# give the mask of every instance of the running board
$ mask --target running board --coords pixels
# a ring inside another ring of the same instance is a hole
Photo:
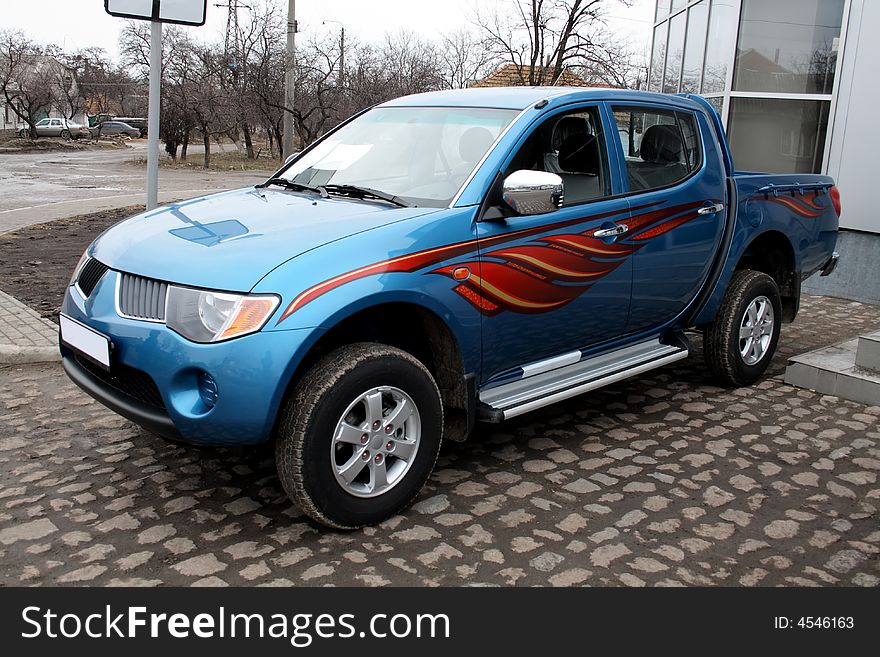
[[[672,344],[665,344],[659,340],[652,340],[548,370],[541,365],[558,359],[552,359],[524,368],[524,374],[534,374],[480,392],[478,414],[479,419],[490,422],[499,422],[566,399],[643,373],[686,358],[689,352],[685,339],[681,336]]]

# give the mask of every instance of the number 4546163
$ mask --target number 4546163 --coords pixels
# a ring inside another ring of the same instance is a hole
[[[854,617],[801,617],[797,619],[779,616],[774,618],[774,629],[788,629],[792,628],[807,629],[852,629],[854,626]]]

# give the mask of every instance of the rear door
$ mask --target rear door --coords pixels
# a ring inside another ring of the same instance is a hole
[[[616,123],[616,145],[620,152],[621,177],[626,187],[631,210],[625,241],[633,247],[633,286],[627,333],[640,332],[661,328],[679,315],[696,296],[706,279],[722,239],[727,214],[724,170],[719,149],[705,114],[667,106],[651,105],[611,104],[610,109]]]
[[[483,363],[484,383],[544,360],[559,357],[559,364],[580,359],[578,351],[619,336],[626,327],[631,283],[631,246],[618,242],[616,236],[602,238],[592,235],[596,230],[609,229],[628,219],[629,201],[620,194],[617,177],[616,146],[606,134],[599,103],[571,106],[540,120],[527,131],[503,168],[501,179],[520,169],[557,173],[566,185],[564,207],[554,212],[529,216],[513,215],[479,222],[480,256],[479,269],[461,289],[483,314]],[[500,189],[494,189],[491,204],[501,208]]]

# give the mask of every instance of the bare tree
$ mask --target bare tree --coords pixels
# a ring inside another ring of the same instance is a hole
[[[145,84],[129,74],[125,68],[114,65],[104,50],[100,48],[88,48],[70,53],[59,52],[57,57],[63,64],[72,81],[71,87],[75,90],[75,95],[65,100],[71,116],[82,111],[90,115],[130,115],[137,116],[144,110],[142,101],[146,93]]]
[[[54,68],[42,48],[19,31],[6,31],[0,32],[0,90],[6,103],[20,119],[28,124],[31,138],[37,138],[36,123],[41,115],[49,112],[55,100]]]
[[[461,29],[442,36],[439,45],[439,60],[441,67],[440,73],[443,81],[443,87],[451,89],[458,89],[465,88],[475,81],[485,78],[499,64],[499,57],[487,46],[485,37],[472,30]]]
[[[514,64],[519,71],[524,85],[556,85],[567,69],[581,67],[600,61],[608,61],[607,44],[611,42],[603,16],[610,0],[505,0],[489,8],[481,7],[476,10],[475,22],[485,35],[487,47],[502,61]],[[613,0],[628,6],[632,0]]]
[[[574,62],[569,69],[589,83],[627,89],[643,89],[647,87],[648,73],[647,54],[634,49],[627,41],[620,40],[609,36],[600,42],[601,46]]]

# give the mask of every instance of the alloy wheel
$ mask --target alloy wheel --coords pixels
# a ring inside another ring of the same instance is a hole
[[[743,316],[739,333],[739,347],[741,356],[746,365],[753,366],[760,362],[766,355],[773,336],[775,318],[772,302],[765,296],[759,296],[751,302]]]
[[[337,423],[332,440],[330,458],[336,480],[345,491],[357,497],[366,498],[376,497],[389,491],[403,479],[412,465],[418,450],[421,436],[421,421],[418,409],[412,398],[401,389],[389,386],[371,388],[351,402]]]

